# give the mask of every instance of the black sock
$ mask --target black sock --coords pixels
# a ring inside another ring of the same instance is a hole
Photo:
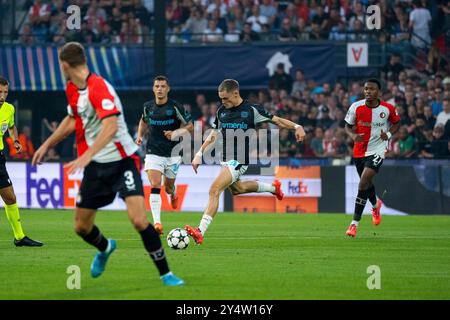
[[[368,192],[368,198],[373,206],[375,206],[377,203],[377,199],[376,195],[375,186],[373,185],[367,190]]]
[[[107,248],[108,244],[108,240],[104,237],[96,225],[94,225],[92,230],[89,234],[85,235],[80,235],[82,239],[91,245],[97,248],[99,251],[104,252]]]
[[[364,190],[359,190],[358,193],[355,203],[355,209],[354,213],[353,220],[358,221],[362,220],[361,219],[362,214],[366,204],[368,196],[368,189]]]
[[[149,225],[146,229],[140,232],[145,248],[149,254],[159,271],[160,275],[164,275],[170,271],[168,265],[163,247],[158,233],[157,233],[152,225]]]

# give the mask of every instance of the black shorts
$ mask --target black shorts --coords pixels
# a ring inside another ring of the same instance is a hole
[[[383,162],[383,158],[378,155],[373,155],[369,156],[360,158],[354,158],[356,168],[360,178],[365,167],[373,169],[377,174]]]
[[[8,174],[6,167],[6,160],[4,155],[3,152],[0,152],[0,189],[6,188],[7,187],[12,186],[12,183]]]
[[[106,206],[113,202],[117,194],[123,199],[132,196],[139,195],[144,196],[143,186],[140,173],[138,169],[137,164],[133,158],[130,157],[116,162],[104,163],[91,162],[85,169],[78,196],[76,206],[80,208],[93,209],[97,209]]]

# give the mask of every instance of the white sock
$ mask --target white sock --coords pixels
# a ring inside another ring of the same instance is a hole
[[[153,223],[161,223],[161,219],[160,215],[162,203],[160,194],[151,194],[149,198],[149,201],[153,218]]]
[[[357,227],[359,225],[359,221],[353,220],[352,220],[351,224],[355,224]]]
[[[204,235],[206,231],[213,219],[212,217],[206,214],[205,213],[202,217],[199,227],[201,233]]]
[[[257,193],[267,192],[274,193],[276,189],[274,188],[276,187],[268,183],[265,183],[257,181],[258,187]]]
[[[109,252],[111,249],[111,242],[108,238],[108,243],[107,247],[104,252],[105,253],[109,253]]]
[[[160,276],[161,279],[165,277],[165,276],[172,275],[174,274],[170,271],[165,274]]]

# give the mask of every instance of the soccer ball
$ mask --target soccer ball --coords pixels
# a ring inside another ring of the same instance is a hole
[[[186,230],[180,228],[176,228],[172,230],[168,234],[167,238],[167,242],[170,248],[175,249],[185,249],[188,247],[189,243],[190,240],[186,231]]]

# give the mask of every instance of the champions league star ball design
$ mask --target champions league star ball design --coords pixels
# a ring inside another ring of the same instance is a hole
[[[186,230],[180,228],[176,228],[172,230],[168,234],[167,238],[167,242],[170,248],[178,250],[179,249],[185,249],[188,247],[189,243],[190,240],[186,231]]]

